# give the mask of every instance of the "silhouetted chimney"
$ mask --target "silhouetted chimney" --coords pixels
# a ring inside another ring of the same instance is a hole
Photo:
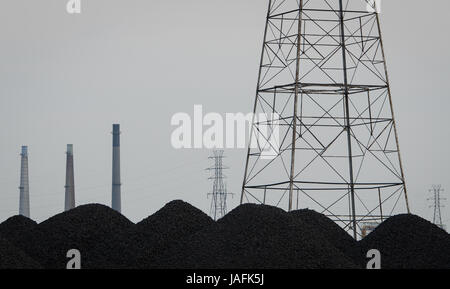
[[[115,211],[121,212],[121,189],[120,166],[120,124],[113,124],[113,155],[112,178],[112,209],[117,210]]]
[[[21,215],[30,218],[30,211],[29,188],[29,184],[28,161],[28,147],[26,146],[22,146],[21,155],[21,165],[20,184],[19,191],[20,189],[20,193],[19,214]]]
[[[67,145],[66,160],[66,174],[65,195],[65,211],[68,211],[74,208],[75,208],[75,197],[74,176],[74,170],[73,151],[73,147],[72,143]]]

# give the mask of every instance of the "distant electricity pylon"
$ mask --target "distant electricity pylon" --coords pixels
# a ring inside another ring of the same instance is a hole
[[[442,221],[441,212],[441,208],[445,207],[440,202],[447,199],[441,197],[441,192],[445,191],[442,189],[441,185],[433,185],[433,189],[428,190],[433,193],[433,197],[426,199],[428,200],[433,202],[433,203],[430,207],[434,207],[433,223],[439,227],[445,230],[445,227]]]
[[[223,180],[227,177],[223,174],[223,170],[228,169],[228,167],[223,167],[223,150],[214,150],[214,156],[208,157],[214,161],[214,165],[206,169],[211,172],[214,172],[213,176],[209,177],[208,179],[213,181],[213,187],[212,192],[207,195],[212,197],[210,209],[210,215],[215,221],[223,217],[227,212],[227,194],[228,196],[226,184]]]
[[[247,202],[269,204],[290,211],[298,207],[314,209],[328,216],[357,238],[365,222],[380,222],[393,215],[410,211],[395,119],[379,19],[378,9],[368,9],[368,0],[269,0],[254,108],[255,114],[279,114],[279,133],[282,140],[274,145],[278,154],[271,160],[263,160],[261,146],[249,146],[241,197],[241,203]],[[273,125],[268,116],[269,122],[253,121],[251,139],[258,139],[265,127]]]

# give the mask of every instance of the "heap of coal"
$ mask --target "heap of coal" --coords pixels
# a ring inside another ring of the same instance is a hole
[[[43,238],[37,242],[43,247],[37,254],[36,258],[47,268],[65,268],[68,261],[66,255],[69,250],[76,249],[80,251],[82,268],[126,268],[130,265],[129,261],[135,259],[137,255],[133,242],[127,238],[127,234],[134,224],[122,215],[106,206],[96,204],[80,206],[67,212],[62,213],[51,218],[40,224],[39,227],[43,234]]]
[[[247,204],[237,208],[218,221],[214,226],[210,226],[203,230],[182,241],[178,246],[172,247],[155,257],[154,268],[181,268],[234,269],[297,268],[353,268],[357,267],[351,260],[320,235],[310,231],[303,224],[281,209],[267,206]]]
[[[65,268],[68,261],[66,254],[71,249],[78,249],[81,254],[81,267],[86,269],[93,268],[224,268],[229,269],[302,268],[364,268],[367,261],[365,254],[371,249],[378,249],[381,253],[382,268],[450,268],[450,235],[443,230],[423,219],[413,215],[400,215],[388,219],[362,241],[356,242],[339,226],[322,214],[309,210],[301,210],[288,213],[275,207],[248,204],[239,206],[216,223],[201,211],[182,201],[172,201],[154,214],[135,225],[122,215],[106,206],[96,204],[81,206],[53,217],[39,224],[22,216],[13,217],[0,224],[0,268]]]
[[[19,215],[11,217],[4,222],[0,224],[0,234],[12,244],[19,249],[31,256],[34,255],[33,253],[41,250],[41,245],[38,243],[43,239],[42,232],[38,229],[38,224],[34,221],[26,217]]]
[[[137,262],[136,267],[145,267],[150,266],[154,255],[168,247],[176,246],[187,237],[214,224],[212,219],[200,210],[187,203],[180,200],[176,200],[167,204],[156,213],[136,224],[134,231],[134,238],[137,242],[137,246],[141,248],[143,253]]]
[[[309,232],[313,232],[322,239],[328,241],[345,255],[351,258],[355,264],[361,264],[361,251],[356,240],[351,237],[346,231],[329,218],[324,215],[312,210],[306,209],[297,210],[290,213],[300,224],[303,228]]]
[[[40,269],[41,267],[39,264],[17,247],[11,244],[11,242],[1,236],[0,237],[0,269]]]
[[[363,252],[373,249],[379,250],[381,254],[381,266],[385,269],[450,269],[450,235],[440,228],[426,220],[414,215],[399,215],[390,218],[384,222],[365,238],[359,242]]]

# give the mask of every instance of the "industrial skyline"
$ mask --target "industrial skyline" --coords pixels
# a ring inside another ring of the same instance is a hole
[[[4,220],[17,213],[20,162],[18,156],[20,145],[29,144],[31,154],[29,162],[31,217],[40,222],[60,212],[64,203],[65,167],[66,156],[62,152],[67,143],[75,143],[76,204],[101,203],[111,206],[111,123],[120,123],[127,135],[121,144],[122,160],[122,213],[134,221],[140,220],[159,209],[164,204],[175,199],[183,199],[208,212],[210,202],[202,194],[211,186],[202,173],[207,164],[208,150],[174,150],[170,145],[170,118],[177,112],[191,112],[194,104],[203,104],[206,112],[238,112],[249,113],[253,105],[260,47],[267,6],[266,1],[200,1],[195,5],[180,1],[144,1],[131,5],[117,1],[100,0],[90,3],[79,16],[71,17],[54,1],[42,3],[24,3],[20,1],[8,1],[0,13],[0,32],[3,36],[4,63],[0,69],[1,85],[0,116],[4,131],[0,148],[0,219]],[[449,187],[446,174],[450,169],[450,158],[445,145],[450,139],[449,131],[444,128],[450,120],[445,108],[450,105],[445,84],[449,76],[450,58],[446,52],[450,49],[450,40],[440,32],[450,5],[447,1],[437,0],[425,7],[417,1],[384,1],[380,16],[399,129],[399,136],[412,212],[432,220],[425,194],[431,184],[442,182],[443,186]],[[225,151],[230,168],[228,186],[231,192],[239,192],[242,185],[243,165],[246,149]],[[421,47],[414,45],[404,46],[418,34],[423,35],[425,41],[438,41],[439,45]],[[233,198],[228,204],[230,210],[238,205],[240,198]],[[442,220],[448,224],[449,215],[445,209]],[[164,15],[170,15],[176,20],[168,24]],[[416,19],[423,16],[429,20],[418,23]],[[17,28],[12,34],[9,28],[12,24]],[[443,56],[430,59],[427,55]],[[181,37],[172,38],[175,33]]]

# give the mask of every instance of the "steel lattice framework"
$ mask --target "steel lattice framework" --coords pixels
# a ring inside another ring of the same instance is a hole
[[[213,181],[213,186],[212,193],[207,194],[212,197],[210,209],[210,215],[215,221],[221,218],[226,215],[227,211],[227,196],[228,196],[226,184],[223,180],[227,177],[223,174],[223,170],[229,169],[223,165],[224,151],[222,150],[214,150],[214,155],[208,158],[214,161],[214,165],[206,169],[211,172],[214,172],[213,176],[208,179]]]
[[[254,121],[252,127],[252,137],[260,140],[262,131],[270,131],[262,138],[269,140],[278,124],[279,142],[258,142],[257,146],[249,145],[241,199],[241,203],[250,202],[269,204],[291,210],[302,207],[313,208],[327,215],[347,230],[351,231],[356,239],[360,232],[359,223],[377,221],[399,212],[409,212],[409,208],[389,85],[378,13],[368,11],[367,4],[374,5],[371,0],[270,0],[267,17],[254,110],[255,114],[267,114],[269,121],[263,123]],[[266,160],[259,156],[268,146],[275,148],[278,153],[272,160]],[[280,116],[276,124],[270,122],[273,114]]]
[[[433,203],[430,207],[434,208],[433,219],[433,224],[434,224],[441,228],[445,230],[445,226],[443,225],[441,213],[441,208],[445,207],[440,202],[447,199],[441,197],[441,194],[444,190],[441,185],[433,185],[433,188],[429,191],[433,193],[433,195],[430,199],[429,197],[428,200],[433,202]]]

